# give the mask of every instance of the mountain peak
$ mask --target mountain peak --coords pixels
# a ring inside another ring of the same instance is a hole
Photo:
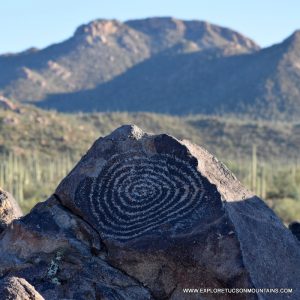
[[[294,31],[292,35],[290,36],[293,37],[295,39],[300,39],[300,29],[299,29],[295,31]]]
[[[300,30],[297,30],[293,32],[289,37],[284,40],[283,44],[288,45],[295,45],[300,47]]]
[[[176,43],[184,39],[196,43],[201,48],[215,48],[216,46],[221,47],[231,44],[231,46],[236,46],[237,51],[244,52],[252,52],[258,50],[259,46],[255,42],[239,33],[228,28],[223,27],[201,20],[182,20],[171,17],[151,17],[153,18],[140,19],[127,21],[125,24],[134,29],[154,38],[156,44],[163,45],[166,41],[174,45]]]
[[[184,33],[186,29],[186,21],[174,18],[175,17],[150,17],[150,18],[130,20],[126,22],[127,25],[133,28],[146,34],[154,35],[157,34],[163,34],[168,31],[169,32],[177,32],[183,34],[185,34]],[[196,21],[201,24],[204,22],[200,21]]]
[[[150,17],[146,18],[129,20],[124,23],[129,24],[147,24],[148,27],[150,25],[155,26],[165,26],[169,24],[173,24],[184,23],[184,21],[170,16],[167,16],[163,17]]]
[[[98,19],[85,24],[80,26],[79,26],[75,32],[74,36],[82,36],[89,37],[92,39],[98,38],[103,41],[105,41],[106,37],[113,34],[117,32],[118,30],[122,25],[122,23],[116,20]]]

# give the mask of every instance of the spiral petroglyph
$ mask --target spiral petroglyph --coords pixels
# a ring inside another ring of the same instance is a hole
[[[90,213],[104,236],[120,240],[126,240],[140,236],[146,233],[158,231],[161,225],[173,223],[187,217],[200,205],[204,192],[204,188],[201,177],[195,166],[175,156],[168,154],[159,154],[149,157],[139,152],[129,152],[112,156],[105,165],[97,178],[90,178],[81,184],[76,192],[76,202],[80,204],[83,197],[87,198]]]

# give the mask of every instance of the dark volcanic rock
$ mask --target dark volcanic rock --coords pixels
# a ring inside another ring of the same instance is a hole
[[[293,222],[289,224],[289,228],[293,234],[297,237],[298,240],[300,240],[300,222],[294,221],[296,222]]]
[[[216,299],[215,294],[198,294],[184,293],[184,288],[292,288],[294,293],[287,295],[292,299],[299,299],[300,261],[299,243],[274,214],[261,200],[247,191],[225,166],[205,150],[186,141],[179,141],[169,135],[147,135],[135,126],[123,126],[108,136],[97,140],[89,151],[58,187],[54,195],[45,202],[39,204],[26,216],[16,221],[3,232],[0,242],[0,275],[24,278],[46,299]],[[219,299],[286,299],[287,294],[224,294]]]
[[[134,279],[129,277],[123,272],[111,266],[107,261],[107,251],[98,234],[86,221],[72,213],[53,196],[45,202],[38,205],[26,216],[14,222],[3,234],[0,244],[0,275],[8,274],[24,278],[38,290],[45,299],[134,299],[151,299],[150,293]]]
[[[19,206],[13,197],[9,193],[5,191],[0,188],[0,233],[6,228],[8,224],[9,224],[15,219],[21,217],[22,213],[22,212]]]

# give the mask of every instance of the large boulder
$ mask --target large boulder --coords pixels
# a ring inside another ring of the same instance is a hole
[[[5,191],[0,188],[0,234],[13,220],[22,216],[22,212],[18,204],[11,194]]]
[[[215,299],[218,291],[220,299],[287,299],[300,299],[300,259],[299,242],[265,203],[246,189],[225,166],[204,149],[187,141],[180,141],[168,135],[150,135],[135,126],[122,126],[108,136],[97,140],[88,152],[60,184],[54,194],[46,201],[37,205],[28,215],[16,221],[3,232],[0,242],[0,274],[24,278],[46,299]],[[276,293],[280,288],[293,289],[289,294]],[[240,293],[244,287],[249,293]],[[270,292],[262,289],[275,289]]]

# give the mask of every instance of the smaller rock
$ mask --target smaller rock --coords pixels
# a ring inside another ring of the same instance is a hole
[[[17,105],[16,105],[11,101],[7,98],[2,95],[0,95],[0,108],[1,108],[5,110],[16,111],[17,113],[18,109]]]
[[[20,300],[44,300],[44,299],[35,289],[32,285],[28,283],[25,279],[16,277],[8,277],[0,281],[0,291],[1,299]]]
[[[11,194],[5,191],[0,188],[0,234],[13,220],[22,216],[22,212],[19,206],[16,201],[12,196]]]
[[[300,222],[295,221],[295,222],[290,223],[289,226],[290,231],[296,236],[299,241],[300,241]]]

